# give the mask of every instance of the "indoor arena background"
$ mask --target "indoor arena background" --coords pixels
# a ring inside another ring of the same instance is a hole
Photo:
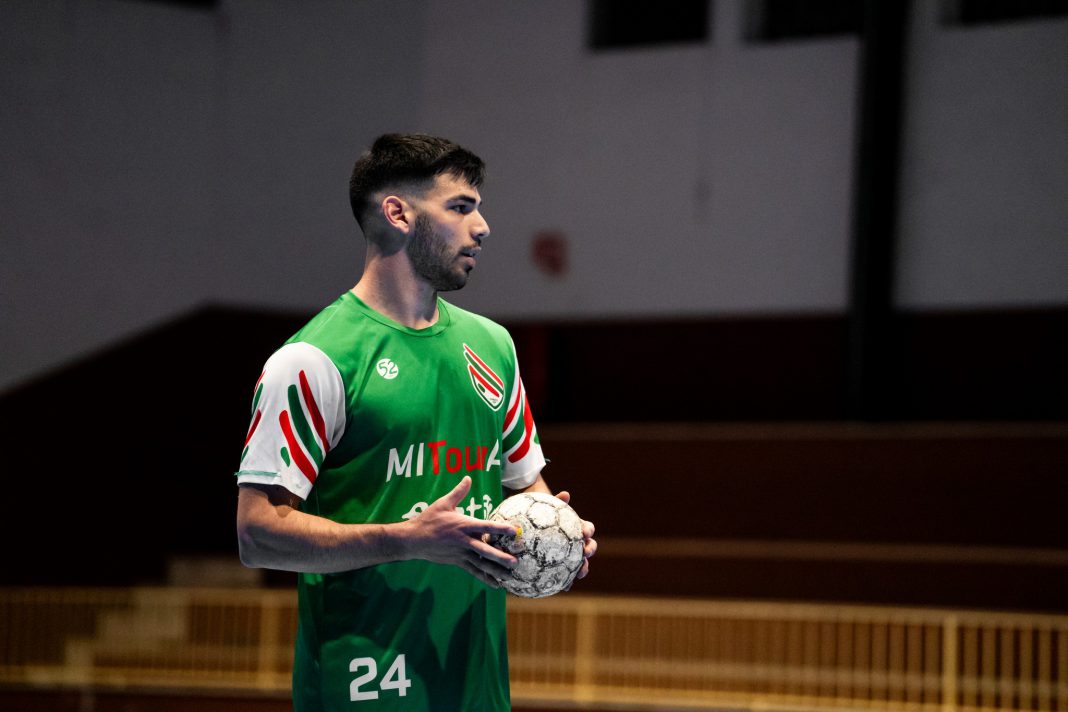
[[[572,592],[541,601],[509,600],[510,655],[515,709],[1068,710],[1068,2],[715,0],[494,2],[490,0],[14,0],[0,4],[0,449],[7,508],[0,520],[0,710],[286,710],[295,619],[292,575],[243,569],[236,558],[234,474],[262,361],[311,315],[356,282],[363,244],[349,210],[346,185],[355,155],[382,131],[423,131],[451,137],[488,161],[484,212],[493,230],[468,288],[449,297],[510,327],[554,485],[572,491],[575,509],[598,524],[599,553]]]

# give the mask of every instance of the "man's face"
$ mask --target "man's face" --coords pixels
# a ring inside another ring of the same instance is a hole
[[[410,260],[416,272],[438,291],[449,291],[462,288],[466,284],[469,272],[475,267],[482,241],[489,233],[489,227],[479,211],[481,200],[479,192],[465,181],[450,174],[436,176],[434,183],[424,196],[414,202],[418,211],[406,249]]]

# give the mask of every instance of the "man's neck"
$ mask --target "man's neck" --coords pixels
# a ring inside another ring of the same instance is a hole
[[[416,329],[427,328],[438,321],[437,291],[413,275],[398,278],[394,275],[386,279],[369,265],[361,278],[351,290],[357,297],[371,308],[404,326]]]

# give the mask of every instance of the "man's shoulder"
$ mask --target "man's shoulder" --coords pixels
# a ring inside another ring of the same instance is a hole
[[[346,301],[343,295],[336,300],[323,308],[313,316],[294,334],[289,338],[288,342],[314,340],[317,336],[329,338],[335,330],[344,330],[348,327],[344,322],[349,320],[345,318],[351,310],[346,308]]]
[[[480,326],[492,330],[507,333],[506,328],[490,318],[472,311],[462,308],[452,303],[439,300],[444,303],[449,313],[451,321],[455,324],[471,324]]]
[[[467,328],[487,331],[495,337],[511,343],[511,336],[505,327],[490,318],[462,308],[444,301],[450,316],[451,324],[459,328]]]
[[[376,319],[369,317],[370,311],[350,292],[346,292],[312,317],[295,333],[285,343],[305,342],[315,346],[323,351],[340,366],[356,351],[361,343],[381,337],[383,330]]]
[[[303,345],[313,347],[327,358],[344,376],[362,364],[360,343],[370,338],[367,331],[371,326],[363,313],[353,305],[352,301],[343,295],[310,318],[304,325],[285,342],[283,350],[295,345]]]

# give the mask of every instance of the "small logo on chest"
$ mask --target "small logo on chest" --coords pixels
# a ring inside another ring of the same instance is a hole
[[[499,410],[505,399],[505,385],[502,379],[466,344],[463,344],[464,356],[467,362],[467,368],[473,388],[482,400],[494,411]]]
[[[376,372],[383,378],[387,380],[391,380],[397,377],[399,373],[399,368],[390,358],[383,358],[376,363]]]

